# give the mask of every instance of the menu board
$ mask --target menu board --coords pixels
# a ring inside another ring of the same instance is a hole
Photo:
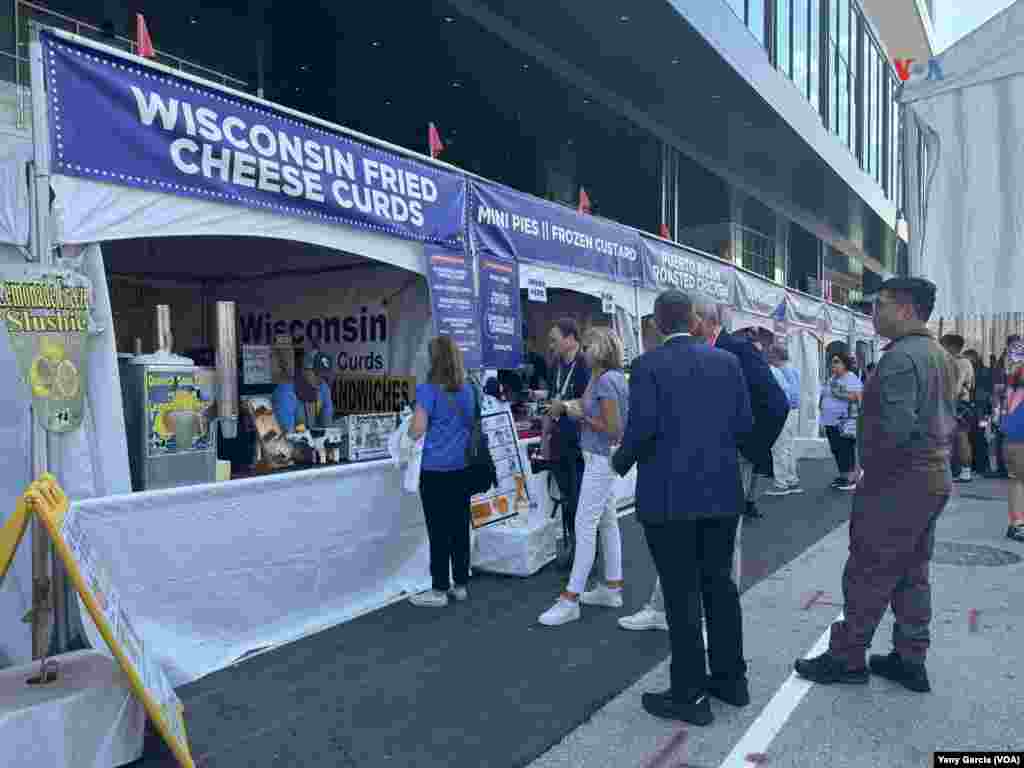
[[[211,406],[214,383],[214,370],[184,369],[180,371],[150,370],[146,372],[146,406],[149,429],[148,453],[150,457],[179,453],[209,450],[210,443],[209,420],[205,412]]]
[[[124,671],[135,694],[141,701],[147,713],[183,768],[194,768],[187,738],[183,715],[183,706],[160,665],[156,661],[133,625],[110,578],[110,569],[95,547],[76,510],[49,475],[32,485],[25,497],[45,526],[70,578],[108,647]]]
[[[427,244],[425,250],[427,265],[427,276],[431,305],[432,326],[434,335],[450,336],[463,353],[465,367],[470,370],[481,368],[481,343],[478,308],[474,285],[474,260],[461,250],[455,251]]]
[[[487,492],[472,497],[471,504],[472,526],[476,529],[513,517],[526,511],[530,505],[526,479],[514,423],[510,411],[503,411],[483,415],[481,420],[483,431],[488,440],[488,446],[497,471],[498,485]]]
[[[273,370],[270,346],[262,345],[242,345],[242,364],[243,384],[248,386],[261,385],[269,385],[273,383]]]

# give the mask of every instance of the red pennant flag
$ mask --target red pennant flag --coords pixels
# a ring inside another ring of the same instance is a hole
[[[584,188],[580,187],[578,210],[579,213],[590,213],[591,209],[591,202]]]
[[[137,54],[142,57],[147,58],[154,58],[156,53],[154,46],[150,37],[144,17],[141,13],[136,13],[136,38]]]
[[[442,141],[439,133],[434,123],[430,122],[428,125],[428,137],[430,156],[435,158],[446,149]]]
[[[670,240],[671,238],[670,232],[667,224],[663,223],[660,226],[660,235],[663,239]]]

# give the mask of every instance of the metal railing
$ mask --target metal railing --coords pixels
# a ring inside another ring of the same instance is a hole
[[[16,108],[16,127],[21,131],[31,126],[31,110],[29,48],[32,28],[34,24],[63,30],[133,54],[137,54],[137,45],[133,40],[115,34],[111,34],[92,24],[51,10],[26,0],[16,0],[14,7],[14,50],[0,50],[0,63],[6,71],[5,62],[13,62],[13,84],[17,91]],[[245,81],[177,56],[156,49],[153,60],[167,67],[242,91],[250,91],[249,84]],[[8,81],[9,74],[4,73],[0,80]]]

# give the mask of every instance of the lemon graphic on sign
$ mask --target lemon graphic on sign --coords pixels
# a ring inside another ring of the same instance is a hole
[[[79,372],[73,363],[69,360],[64,359],[58,363],[56,369],[56,374],[54,380],[54,389],[58,397],[62,399],[69,400],[74,399],[77,395],[79,391],[80,381]]]
[[[66,350],[62,340],[44,336],[40,343],[40,354],[33,360],[30,370],[30,382],[33,395],[39,398],[52,398],[54,387],[58,386],[57,393],[68,399],[78,392],[78,373],[73,364],[66,360]],[[63,391],[58,383],[62,364],[66,364],[63,376]],[[68,391],[73,382],[73,392],[69,397],[62,393]],[[69,365],[71,369],[71,375],[65,371]]]

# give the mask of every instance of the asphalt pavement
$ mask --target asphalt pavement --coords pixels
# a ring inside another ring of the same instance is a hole
[[[932,693],[914,694],[891,682],[873,677],[867,686],[819,686],[793,677],[793,660],[823,650],[829,625],[842,611],[841,574],[848,546],[848,525],[839,526],[784,567],[746,591],[743,601],[752,704],[742,710],[714,702],[715,724],[705,729],[656,720],[641,711],[641,693],[668,687],[668,663],[661,663],[540,758],[530,768],[649,766],[741,768],[756,765],[852,768],[863,766],[931,768],[935,751],[1024,750],[1024,690],[1019,679],[1024,621],[1024,545],[1006,539],[1006,482],[981,481],[962,486],[938,522],[936,550],[932,565],[933,603],[932,646],[928,664]],[[890,651],[891,613],[876,633],[873,653]]]
[[[547,754],[633,685],[662,666],[670,650],[665,632],[626,632],[617,627],[616,618],[643,606],[654,583],[654,571],[640,527],[631,515],[622,518],[626,607],[621,611],[584,607],[583,620],[560,628],[542,628],[535,621],[556,597],[566,577],[552,565],[528,579],[476,574],[470,584],[471,600],[439,611],[399,603],[241,663],[178,689],[183,700],[192,751],[200,768],[384,766],[388,768],[458,766],[520,768]],[[831,461],[804,461],[801,467],[807,494],[760,501],[765,519],[744,522],[742,588],[746,591],[773,580],[777,572],[848,519],[850,498],[827,489],[835,471]],[[164,768],[175,764],[168,750],[153,733],[148,733],[145,754],[134,768]],[[757,627],[748,648],[763,647],[762,628]]]

